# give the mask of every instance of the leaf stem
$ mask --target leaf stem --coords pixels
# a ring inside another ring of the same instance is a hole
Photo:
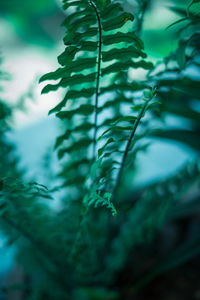
[[[117,177],[115,186],[113,192],[113,197],[111,198],[115,199],[116,197],[117,192],[118,188],[120,185],[121,179],[125,165],[126,160],[128,153],[130,150],[130,146],[132,141],[134,137],[139,124],[144,114],[150,100],[146,100],[145,103],[142,108],[134,124],[134,126],[130,136],[127,142],[124,153],[123,154],[122,160],[119,171]]]
[[[96,14],[97,19],[98,23],[99,35],[99,42],[98,57],[98,61],[96,85],[96,89],[95,106],[95,116],[94,125],[93,150],[93,160],[95,160],[96,152],[97,136],[97,132],[98,126],[97,128],[98,116],[98,108],[99,92],[100,80],[101,62],[102,43],[102,29],[100,16],[97,9],[96,5],[94,4],[92,0],[89,0],[89,2],[93,8]]]

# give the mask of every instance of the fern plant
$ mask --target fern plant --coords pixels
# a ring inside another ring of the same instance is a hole
[[[172,11],[180,16],[177,21],[168,26],[168,30],[174,30],[174,34],[178,40],[177,49],[171,53],[162,62],[157,64],[153,71],[149,73],[149,80],[152,80],[157,87],[157,96],[161,104],[160,114],[157,114],[159,118],[164,116],[166,113],[178,119],[186,118],[189,124],[188,128],[164,128],[164,130],[155,131],[155,136],[178,141],[190,147],[198,153],[199,153],[199,144],[198,140],[200,127],[199,126],[200,113],[198,109],[199,93],[199,72],[200,68],[199,63],[199,53],[200,49],[199,45],[200,33],[199,35],[200,23],[200,16],[198,10],[192,10],[193,5],[199,3],[199,1],[192,1],[188,8],[178,7],[174,6],[170,8]]]
[[[154,108],[163,100],[162,81],[149,73],[155,71],[153,64],[146,59],[143,42],[132,30],[134,16],[130,13],[125,12],[121,4],[115,1],[107,0],[63,0],[63,7],[67,16],[63,23],[66,33],[64,38],[65,50],[58,58],[60,68],[41,77],[40,82],[48,80],[55,81],[43,87],[42,94],[64,88],[64,98],[49,113],[53,113],[62,121],[64,132],[56,139],[55,146],[60,162],[59,176],[61,180],[60,186],[47,188],[35,182],[27,183],[17,169],[17,164],[13,167],[11,177],[5,174],[5,166],[1,166],[0,197],[1,224],[4,231],[11,241],[18,245],[17,259],[22,263],[29,278],[29,283],[19,283],[15,288],[27,289],[26,300],[57,299],[83,300],[112,299],[133,299],[136,290],[167,270],[165,262],[159,261],[154,269],[145,274],[146,270],[142,264],[141,248],[153,243],[155,237],[164,223],[174,219],[189,206],[194,210],[199,201],[190,203],[182,201],[182,197],[186,191],[199,182],[199,161],[180,169],[174,176],[149,185],[135,188],[131,198],[126,197],[130,190],[125,191],[125,182],[130,180],[130,175],[134,169],[138,152],[145,150],[148,146],[145,141],[145,136],[159,133],[152,131],[151,121],[156,116]],[[150,74],[146,81],[131,80],[130,72],[138,68]],[[188,247],[183,247],[183,257],[192,257],[192,253],[199,254],[199,248],[196,241]],[[63,190],[58,209],[53,209],[49,203],[56,190]],[[8,157],[8,149],[5,141],[0,140],[2,147],[7,147],[2,157],[3,163]],[[122,273],[127,279],[127,283],[119,285],[119,280]],[[169,262],[177,257],[177,252],[165,260]],[[140,8],[144,11],[147,4],[144,0]],[[145,254],[145,261],[149,256],[149,247]],[[142,24],[138,27],[137,32],[141,32]],[[171,266],[176,266],[177,262],[172,261]],[[3,122],[8,118],[3,114]]]
[[[63,22],[66,32],[64,42],[67,47],[63,53],[57,58],[62,67],[43,76],[39,81],[50,80],[60,80],[57,84],[45,86],[42,92],[45,93],[62,87],[66,89],[66,93],[62,101],[50,111],[67,123],[67,131],[58,138],[55,146],[58,150],[58,157],[66,159],[65,165],[60,176],[69,177],[63,185],[70,186],[75,185],[81,195],[85,192],[83,188],[86,176],[91,168],[91,162],[95,163],[91,169],[95,169],[98,164],[102,166],[97,170],[92,170],[92,176],[99,183],[92,187],[93,192],[85,202],[92,203],[101,203],[111,207],[114,215],[115,210],[109,202],[110,195],[104,191],[106,177],[107,192],[112,191],[114,178],[112,174],[116,164],[120,165],[118,179],[118,186],[127,155],[131,148],[132,139],[139,122],[148,105],[148,98],[144,107],[135,104],[133,98],[133,92],[143,90],[145,86],[136,81],[128,83],[128,71],[133,68],[152,69],[153,65],[145,60],[146,56],[142,42],[133,32],[127,31],[130,27],[128,23],[133,22],[134,18],[132,14],[124,12],[120,4],[109,1],[63,1],[63,8],[72,13]],[[114,161],[110,154],[116,152],[120,156],[125,146],[126,148],[122,162]],[[137,109],[142,111],[138,118],[131,110]],[[73,162],[72,157],[74,152],[77,159]],[[77,167],[83,170],[83,172],[77,172]],[[126,116],[122,110],[127,109]],[[124,145],[128,139],[128,145]]]

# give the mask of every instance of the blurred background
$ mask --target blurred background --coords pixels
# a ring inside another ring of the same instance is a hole
[[[24,1],[14,0],[0,0],[0,54],[3,62],[1,67],[7,74],[0,95],[1,99],[14,107],[14,117],[10,125],[12,130],[6,137],[15,144],[20,168],[28,171],[26,176],[47,185],[46,175],[42,168],[45,155],[50,153],[56,163],[56,157],[53,151],[54,142],[59,130],[60,125],[52,115],[48,118],[48,112],[61,98],[59,92],[46,95],[41,95],[42,84],[38,84],[39,77],[45,73],[55,70],[58,66],[56,58],[64,48],[62,41],[64,30],[60,25],[65,16],[61,8],[61,0],[28,0]],[[144,23],[141,36],[144,42],[146,51],[151,61],[156,62],[177,48],[177,38],[172,29],[165,30],[168,26],[179,18],[178,14],[169,8],[173,6],[186,7],[191,1],[179,0],[153,0],[145,16]],[[152,181],[172,173],[184,163],[197,156],[197,150],[177,141],[157,139],[149,148],[147,153],[138,155],[138,171],[136,182]],[[0,280],[8,273],[12,266],[12,258],[15,250],[5,246],[5,239],[1,236],[0,241]],[[187,128],[187,119],[168,116],[168,126],[175,128]],[[123,1],[127,11],[136,12],[138,6],[137,1],[129,0]]]

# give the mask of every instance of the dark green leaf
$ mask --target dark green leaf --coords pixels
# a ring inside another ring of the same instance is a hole
[[[119,92],[123,91],[124,92],[129,91],[134,92],[140,90],[142,90],[144,87],[145,86],[136,82],[131,83],[133,84],[128,83],[120,84],[110,84],[110,85],[106,87],[102,87],[101,90],[101,94],[109,92],[109,93],[112,92],[121,91]],[[126,101],[124,96],[123,100],[125,100]],[[122,99],[121,100],[122,102]]]
[[[77,11],[67,16],[61,25],[61,26],[65,26],[68,30],[68,27],[72,22],[73,21],[77,20],[77,18],[82,17],[86,15],[87,15],[87,10],[80,10],[82,11]]]
[[[79,91],[75,90],[71,90],[67,92],[63,100],[55,107],[49,111],[49,114],[60,111],[63,107],[64,108],[68,100],[73,99],[82,98],[87,98],[91,97],[94,93],[94,89],[93,88],[89,88],[87,89],[83,89]]]
[[[106,6],[105,8],[101,13],[101,15],[102,19],[106,19],[111,18],[114,16],[118,15],[119,13],[123,11],[123,10],[120,4],[118,3],[111,3],[111,4]]]
[[[117,32],[117,33],[111,35],[107,35],[103,36],[103,44],[106,45],[112,45],[114,44],[123,42],[124,43],[134,43],[137,48],[142,50],[144,49],[144,45],[142,41],[132,32],[125,33],[121,32]]]
[[[52,91],[56,91],[59,87],[61,87],[59,83],[55,85],[49,84],[47,85],[42,89],[41,94],[45,94]]]
[[[81,43],[81,46],[80,51],[90,51],[95,52],[97,50],[98,46],[97,42],[89,41],[85,41]]]
[[[132,130],[134,128],[131,126],[113,126],[109,128],[105,131],[103,133],[98,139],[98,140],[102,140],[101,139],[104,135],[112,130],[115,131],[123,132],[128,130]]]
[[[56,71],[52,72],[50,72],[44,75],[40,78],[39,83],[40,83],[47,80],[56,80],[61,78],[65,76],[68,76],[68,74],[66,70],[66,68],[58,68]]]
[[[86,75],[79,74],[71,76],[70,78],[70,76],[62,79],[59,84],[62,87],[67,87],[69,86],[82,84],[86,83],[90,83],[94,82],[96,77],[96,73],[94,71],[93,73]]]
[[[73,151],[79,151],[85,148],[86,148],[91,145],[92,140],[88,138],[82,138],[84,139],[80,139],[72,144],[72,145],[65,148],[60,149],[58,152],[58,157],[61,158],[66,154],[64,153],[69,153],[69,154]]]
[[[131,46],[127,48],[115,49],[113,49],[106,52],[102,52],[102,60],[105,62],[109,61],[113,59],[122,60],[127,60],[131,58],[136,58],[141,57],[146,58],[147,55],[143,52],[136,48],[132,46]]]
[[[92,57],[88,58],[79,58],[79,59],[74,61],[70,64],[69,65],[69,66],[65,68],[66,71],[70,73],[75,72],[80,72],[90,68],[94,68],[96,65],[96,57]],[[62,77],[66,77],[68,76],[64,76]]]
[[[59,83],[55,85],[48,84],[48,85],[43,88],[42,93],[43,94],[53,91],[56,91],[59,87],[63,87],[64,88],[69,87],[74,85],[78,85],[86,83],[92,83],[94,82],[96,77],[96,73],[95,72],[88,75],[83,75],[81,74],[70,76],[66,78],[61,79]]]
[[[67,47],[63,53],[58,56],[58,61],[60,65],[65,66],[68,62],[69,64],[71,60],[73,60],[76,54],[79,50],[78,48],[73,46],[68,46],[70,47]]]
[[[61,102],[48,112],[48,116],[49,115],[51,114],[59,111],[63,108],[64,108],[67,102],[68,98],[64,97],[64,98]]]
[[[90,14],[78,19],[79,20],[74,21],[69,27],[69,25],[67,26],[69,31],[75,32],[76,31],[82,27],[85,27],[85,24],[90,25],[95,25],[97,22],[95,15]]]
[[[94,95],[95,89],[93,88],[84,88],[80,90],[70,90],[66,95],[67,98],[70,99],[84,98],[89,98]]]
[[[89,28],[91,29],[87,29],[85,32],[81,33],[76,33],[74,36],[74,34],[69,32],[67,35],[68,36],[65,36],[63,40],[64,40],[64,44],[67,45],[73,45],[78,46],[76,45],[81,43],[84,38],[88,39],[88,37],[92,37],[97,36],[98,32],[98,29],[96,28]]]
[[[134,16],[130,13],[125,12],[120,15],[113,18],[105,22],[103,22],[103,29],[104,31],[108,31],[118,29],[124,25],[125,25],[128,20],[132,21],[134,20]]]
[[[131,61],[122,63],[123,62],[117,62],[103,69],[102,70],[102,76],[106,75],[107,74],[113,73],[117,73],[121,70],[127,70],[129,68],[142,68],[148,70],[154,69],[153,68],[153,64],[150,62],[146,62],[148,61],[140,60],[142,61],[135,62]]]
[[[84,104],[82,105],[78,108],[74,110],[64,111],[57,113],[56,116],[61,119],[70,119],[75,115],[77,114],[87,116],[93,113],[94,109],[94,106],[89,104]]]

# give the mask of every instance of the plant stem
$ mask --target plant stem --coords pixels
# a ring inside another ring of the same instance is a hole
[[[122,160],[118,174],[116,181],[116,183],[113,192],[113,197],[111,198],[115,199],[116,197],[117,192],[118,188],[120,185],[122,175],[125,165],[126,160],[128,153],[130,150],[130,146],[133,139],[135,135],[135,133],[137,129],[141,119],[143,116],[148,104],[150,100],[146,101],[142,108],[134,124],[134,126],[130,136],[127,142],[124,153],[123,154]]]
[[[96,152],[97,136],[97,132],[98,126],[97,128],[98,116],[98,108],[99,90],[100,80],[101,62],[102,43],[102,31],[100,15],[99,14],[96,6],[93,2],[92,0],[89,0],[89,2],[94,9],[94,11],[95,11],[98,23],[99,35],[99,40],[98,59],[97,75],[96,84],[96,88],[95,107],[95,113],[94,128],[93,147],[93,160],[95,160]]]

